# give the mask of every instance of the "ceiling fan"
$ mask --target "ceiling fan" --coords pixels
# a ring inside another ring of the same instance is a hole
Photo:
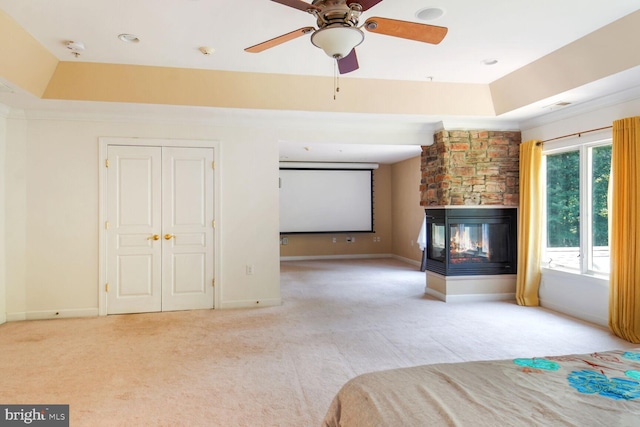
[[[310,26],[301,28],[247,48],[247,52],[258,53],[304,35],[311,33],[311,42],[337,61],[340,74],[349,73],[359,68],[355,47],[362,43],[365,38],[361,28],[375,33],[433,44],[441,43],[447,33],[448,29],[443,27],[378,17],[373,17],[366,20],[362,26],[358,26],[360,15],[383,0],[313,0],[311,4],[301,0],[271,0],[276,2],[314,15],[317,20],[317,29]]]

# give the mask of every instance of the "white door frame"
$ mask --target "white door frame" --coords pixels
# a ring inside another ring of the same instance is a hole
[[[106,298],[107,270],[106,266],[107,256],[106,222],[107,218],[107,169],[106,164],[107,158],[107,149],[109,145],[170,147],[195,148],[213,148],[215,165],[214,174],[214,192],[213,196],[215,225],[214,236],[214,276],[215,280],[214,297],[214,308],[220,308],[221,282],[221,237],[222,223],[220,213],[221,209],[219,201],[220,189],[220,142],[215,140],[197,140],[142,138],[106,137],[99,137],[99,220],[98,224],[99,242],[99,276],[98,280],[99,316],[107,316]]]

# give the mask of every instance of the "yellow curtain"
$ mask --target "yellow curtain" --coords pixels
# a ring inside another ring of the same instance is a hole
[[[640,343],[640,116],[618,120],[613,123],[612,159],[612,184],[613,188],[610,211],[611,219],[610,241],[611,263],[609,308],[609,326],[616,335],[631,342]]]
[[[541,169],[542,157],[542,145],[537,141],[531,140],[520,145],[520,164],[519,181],[520,201],[518,217],[519,226],[518,231],[518,256],[516,294],[517,304],[525,306],[539,306],[539,300],[538,293],[541,275],[540,269],[541,247],[542,207]]]

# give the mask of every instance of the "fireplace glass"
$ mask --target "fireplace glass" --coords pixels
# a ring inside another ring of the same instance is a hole
[[[445,244],[445,228],[444,224],[431,224],[431,242],[428,246],[429,250],[429,258],[437,260],[440,260],[444,262],[446,249]]]
[[[506,250],[508,246],[508,224],[450,224],[450,260],[451,264],[470,263],[508,262],[509,260]]]
[[[462,209],[449,208],[445,209],[427,209],[427,244],[426,251],[427,265],[425,269],[446,275],[472,275],[495,274],[510,274],[515,273],[516,257],[516,222],[515,209]]]

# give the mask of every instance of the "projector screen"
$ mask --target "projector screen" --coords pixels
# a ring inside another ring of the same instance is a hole
[[[373,232],[372,170],[299,169],[280,169],[280,233],[321,233],[344,232]]]

